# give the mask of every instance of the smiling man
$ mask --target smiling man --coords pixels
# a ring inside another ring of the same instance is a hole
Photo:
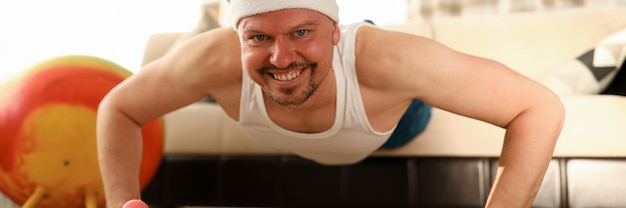
[[[560,100],[548,89],[499,63],[455,51],[429,39],[399,32],[383,30],[366,23],[338,25],[338,8],[334,0],[231,0],[230,5],[233,28],[220,28],[198,35],[164,57],[145,66],[142,70],[113,89],[100,104],[98,122],[98,148],[108,207],[119,207],[127,201],[141,198],[138,179],[141,145],[140,134],[141,126],[150,120],[192,103],[208,95],[213,97],[226,113],[234,120],[253,138],[273,147],[285,150],[322,164],[333,165],[357,163],[379,148],[391,148],[401,146],[417,136],[428,123],[431,106],[507,128],[497,176],[487,203],[487,207],[530,207],[541,183],[562,126],[564,111]]]

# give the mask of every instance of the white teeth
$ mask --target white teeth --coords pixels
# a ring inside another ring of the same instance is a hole
[[[287,81],[292,80],[296,78],[300,75],[301,72],[298,70],[294,71],[292,71],[286,74],[273,74],[274,79],[282,81]]]

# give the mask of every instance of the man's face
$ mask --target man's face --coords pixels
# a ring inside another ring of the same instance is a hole
[[[286,9],[243,18],[240,22],[238,28],[241,44],[243,66],[253,81],[261,86],[266,95],[279,104],[287,106],[296,106],[306,101],[323,82],[332,69],[333,46],[339,41],[339,32],[337,24],[321,13],[306,9]]]

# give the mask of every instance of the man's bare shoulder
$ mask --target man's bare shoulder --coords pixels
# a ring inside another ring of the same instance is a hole
[[[429,51],[438,49],[437,43],[433,40],[422,36],[409,33],[371,26],[365,26],[360,28],[357,34],[355,52],[357,57],[374,58],[375,62],[382,64],[397,64],[398,58],[405,58],[408,54],[404,52],[421,53],[425,53]]]
[[[233,60],[239,60],[240,54],[240,45],[237,34],[232,28],[222,27],[224,28],[218,28],[199,34],[188,40],[172,51],[172,56],[174,56],[176,60],[190,61],[195,64],[199,62],[213,61],[222,60],[220,61]]]
[[[359,78],[359,82],[363,85],[374,87],[393,87],[388,83],[395,81],[401,77],[400,75],[408,70],[415,70],[420,67],[419,60],[430,56],[428,52],[432,50],[436,50],[437,47],[432,44],[433,41],[427,38],[403,32],[389,30],[376,27],[367,26],[360,28],[357,34],[355,47],[356,65],[357,74]]]
[[[195,100],[204,97],[208,95],[222,103],[234,104],[239,99],[236,95],[240,94],[242,74],[239,41],[237,34],[232,28],[218,28],[199,34],[181,43],[177,47],[172,49],[163,57],[144,66],[142,75],[144,82],[151,80],[158,80],[157,87],[169,88],[177,90],[176,95],[182,100]]]
[[[231,28],[224,27],[214,29],[197,35],[184,42],[178,47],[172,50],[164,60],[170,67],[175,68],[188,75],[201,79],[199,82],[216,84],[221,86],[221,81],[234,81],[232,80],[224,80],[224,77],[231,77],[235,79],[239,78],[241,74],[240,43],[236,32]]]
[[[431,82],[445,75],[447,70],[460,67],[468,61],[457,61],[465,57],[445,46],[429,38],[404,32],[372,27],[362,27],[357,34],[355,53],[356,72],[362,91],[368,91],[376,96],[382,94],[387,95],[392,92],[403,98],[415,98],[424,95],[426,91],[430,89]]]

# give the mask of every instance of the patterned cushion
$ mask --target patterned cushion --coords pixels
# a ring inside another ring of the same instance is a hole
[[[544,83],[558,94],[597,94],[603,92],[614,80],[620,70],[626,56],[626,28],[610,35],[601,41],[592,49],[584,53],[573,60],[567,61],[559,66],[553,71],[553,75]]]

